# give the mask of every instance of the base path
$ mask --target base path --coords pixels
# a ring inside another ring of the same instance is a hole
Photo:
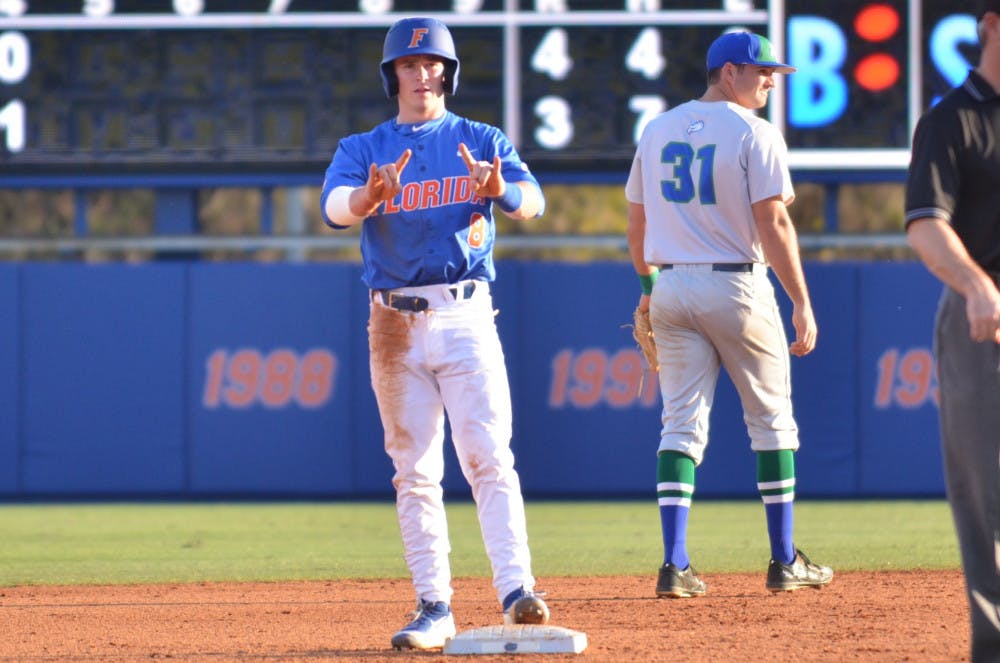
[[[656,599],[654,570],[646,577],[539,578],[538,590],[545,591],[554,624],[586,633],[588,648],[580,654],[491,655],[475,658],[486,661],[607,662],[684,661],[688,663],[719,663],[723,661],[919,661],[923,663],[968,661],[968,618],[961,572],[839,572],[829,587],[772,595],[764,588],[765,575],[701,574],[709,586],[707,596],[689,599]],[[404,624],[415,602],[408,579],[383,580],[106,586],[34,586],[0,587],[0,661],[147,661],[160,659],[209,662],[238,661],[463,661],[471,658],[427,652],[393,652],[389,644],[392,633]],[[501,623],[501,613],[487,578],[456,579],[453,607],[458,631]]]

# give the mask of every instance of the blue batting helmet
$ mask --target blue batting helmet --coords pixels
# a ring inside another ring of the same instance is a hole
[[[444,91],[455,95],[458,86],[459,64],[450,30],[441,22],[431,18],[407,18],[399,21],[390,28],[386,35],[383,47],[383,54],[380,70],[383,86],[388,97],[392,97],[398,94],[399,86],[393,63],[395,59],[407,55],[425,54],[438,56],[445,60]]]

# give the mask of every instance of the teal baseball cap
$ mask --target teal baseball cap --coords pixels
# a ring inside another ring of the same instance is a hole
[[[777,72],[786,74],[794,72],[796,68],[776,60],[772,45],[768,39],[760,35],[750,32],[729,32],[718,37],[710,46],[706,58],[707,70],[721,68],[726,62],[739,65],[744,64],[766,67],[774,67]]]

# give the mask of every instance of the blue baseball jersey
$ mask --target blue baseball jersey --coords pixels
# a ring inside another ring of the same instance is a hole
[[[473,195],[468,178],[469,172],[458,150],[459,143],[465,143],[475,160],[491,162],[499,154],[503,178],[510,185],[516,182],[538,183],[501,129],[447,112],[441,118],[417,124],[400,124],[394,119],[382,123],[369,132],[352,135],[341,140],[326,173],[321,199],[325,223],[335,228],[346,227],[331,222],[325,213],[325,202],[330,193],[338,186],[363,187],[368,178],[370,164],[381,165],[396,161],[408,147],[413,153],[401,176],[402,190],[398,196],[381,204],[374,214],[363,220],[361,244],[364,267],[363,281],[372,289],[391,289],[406,286],[452,283],[467,279],[492,281],[495,277],[493,250],[496,232],[491,200]]]

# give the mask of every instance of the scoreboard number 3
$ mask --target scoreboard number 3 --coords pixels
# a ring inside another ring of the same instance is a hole
[[[535,103],[534,112],[541,122],[540,126],[535,130],[535,139],[542,147],[553,150],[565,147],[573,139],[574,129],[572,119],[572,109],[569,103],[562,98],[551,94],[541,98]]]

